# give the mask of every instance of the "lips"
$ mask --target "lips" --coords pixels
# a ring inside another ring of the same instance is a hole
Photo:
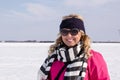
[[[75,40],[72,39],[66,39],[66,41],[71,42]]]

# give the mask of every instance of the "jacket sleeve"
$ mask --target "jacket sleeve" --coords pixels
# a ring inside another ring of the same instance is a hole
[[[103,60],[103,56],[99,53],[94,51],[91,51],[92,56],[91,56],[89,60],[88,58],[88,62],[89,76],[90,80],[110,80],[109,73],[108,72],[107,65],[104,59]]]

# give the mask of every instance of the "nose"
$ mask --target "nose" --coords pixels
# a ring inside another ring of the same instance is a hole
[[[72,35],[71,36],[70,31],[67,35],[67,37],[71,37]]]

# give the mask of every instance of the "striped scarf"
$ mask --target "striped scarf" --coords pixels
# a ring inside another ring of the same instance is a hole
[[[42,78],[42,80],[47,80],[48,75],[50,71],[50,69],[52,65],[53,62],[57,59],[59,61],[61,61],[65,63],[66,65],[67,63],[66,68],[66,70],[64,76],[64,80],[84,80],[85,74],[86,74],[87,62],[87,58],[85,54],[83,49],[79,47],[82,45],[79,44],[75,46],[70,48],[62,47],[61,46],[57,47],[57,49],[50,55],[49,56],[45,61],[41,67],[40,68],[40,74]]]

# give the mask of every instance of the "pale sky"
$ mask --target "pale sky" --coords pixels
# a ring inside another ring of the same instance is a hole
[[[87,35],[89,35],[90,36],[92,41],[120,41],[120,0],[0,0],[0,40],[32,40],[45,41],[50,40],[54,41],[57,37],[57,35],[59,31],[59,27],[62,17],[63,16],[76,13],[80,15],[84,18],[84,22]]]

